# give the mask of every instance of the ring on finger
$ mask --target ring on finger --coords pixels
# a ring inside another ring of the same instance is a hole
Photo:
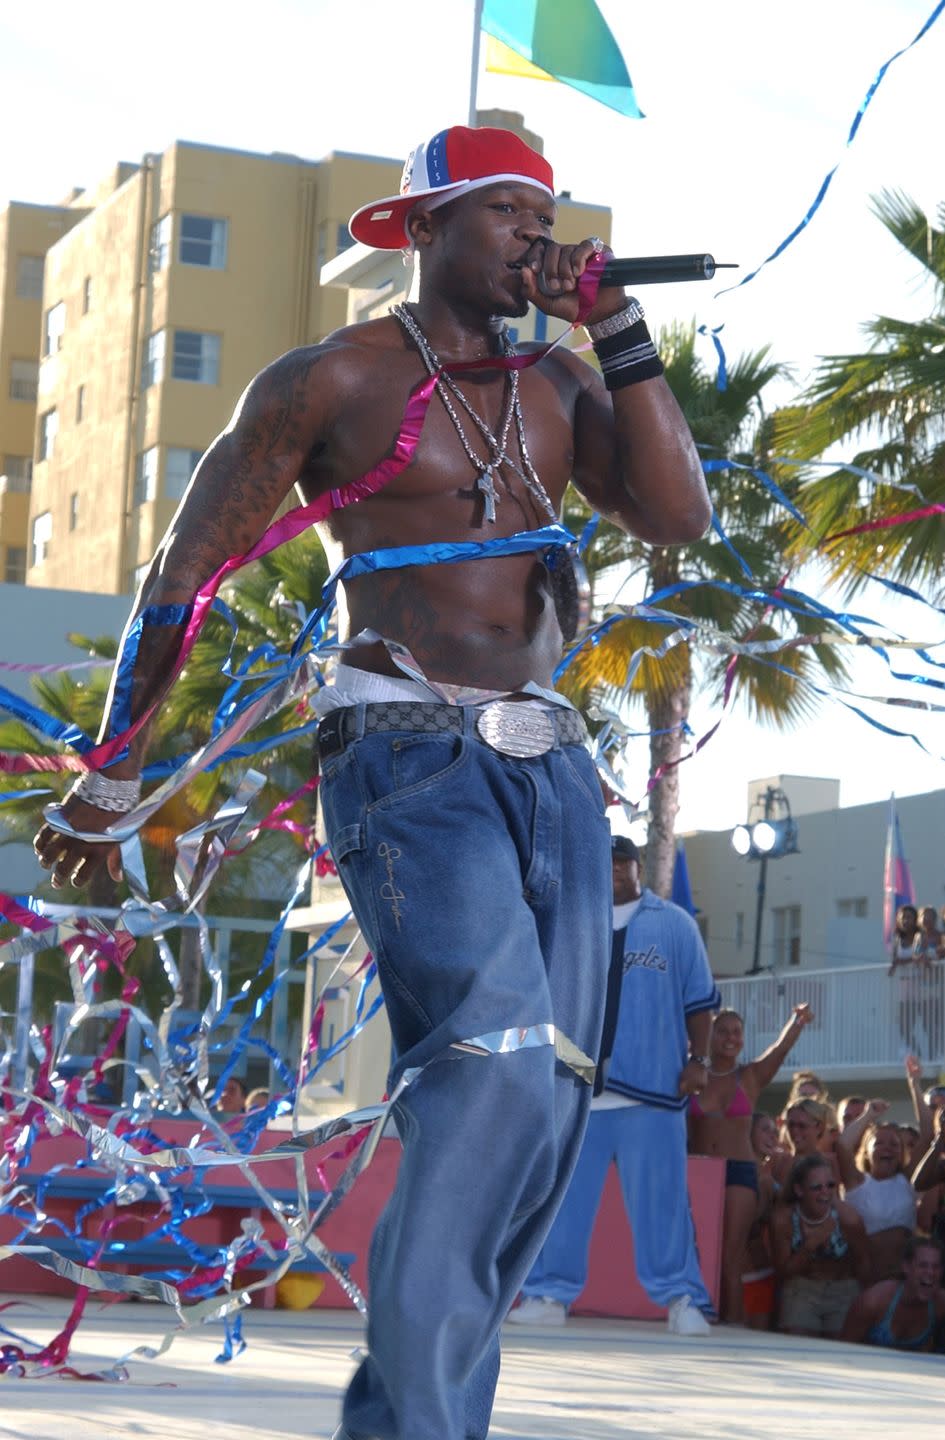
[[[599,236],[591,236],[588,241],[593,247],[595,255],[600,255],[605,247],[604,243]]]

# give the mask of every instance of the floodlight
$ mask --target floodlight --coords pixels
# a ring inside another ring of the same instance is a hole
[[[751,848],[751,835],[747,825],[739,825],[734,829],[731,839],[731,843],[737,854],[744,857],[748,855]]]
[[[775,849],[778,842],[778,832],[773,823],[766,821],[760,821],[753,826],[751,833],[751,841],[755,849],[762,855],[771,854]]]

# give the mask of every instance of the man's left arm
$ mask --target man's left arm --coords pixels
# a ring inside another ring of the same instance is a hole
[[[572,480],[578,490],[593,508],[620,528],[649,543],[663,545],[681,544],[702,539],[711,521],[712,509],[700,460],[687,424],[663,375],[656,375],[609,393],[593,368],[581,362],[577,379],[581,388],[575,411],[575,459]]]
[[[654,544],[679,544],[701,539],[711,522],[712,508],[701,463],[687,422],[665,379],[640,309],[622,290],[609,287],[602,289],[584,323],[591,331],[602,324],[611,332],[596,339],[594,347],[607,380],[573,354],[560,350],[555,353],[572,371],[579,388],[575,409],[573,483],[595,510],[629,533]],[[541,259],[533,261],[524,281],[527,298],[543,311],[574,323],[578,314],[577,283],[596,247],[589,241],[572,248],[546,244]],[[543,270],[546,284],[553,276],[560,293],[553,297],[540,292],[538,272]]]
[[[678,1090],[681,1095],[700,1093],[708,1082],[708,1072],[707,1061],[712,1021],[712,1010],[705,1010],[687,1015],[685,1020],[690,1056],[680,1075]]]
[[[695,921],[680,911],[672,911],[676,920],[680,964],[681,992],[690,1057],[680,1076],[679,1094],[688,1094],[702,1090],[708,1081],[707,1064],[713,1015],[721,1006],[721,996],[712,973],[707,951]]]

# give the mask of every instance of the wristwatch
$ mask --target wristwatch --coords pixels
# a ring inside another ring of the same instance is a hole
[[[689,1055],[689,1063],[695,1063],[707,1069],[709,1068],[709,1057],[702,1055]]]

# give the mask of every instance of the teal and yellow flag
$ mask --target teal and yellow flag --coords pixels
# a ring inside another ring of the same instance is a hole
[[[531,78],[560,81],[630,118],[643,118],[625,62],[607,24],[593,0],[483,0],[482,27],[488,36],[486,71]]]

